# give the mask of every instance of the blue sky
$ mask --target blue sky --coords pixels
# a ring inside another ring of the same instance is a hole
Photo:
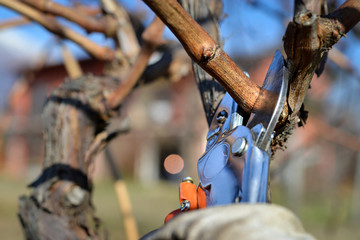
[[[262,11],[258,11],[254,8],[249,6],[241,1],[225,0],[224,12],[229,16],[223,22],[221,26],[223,37],[225,41],[225,50],[232,56],[239,54],[246,54],[250,55],[258,53],[281,44],[281,37],[284,31],[282,23],[268,16]],[[49,52],[49,62],[53,63],[61,61],[61,53],[55,37],[37,24],[28,24],[26,25],[0,31],[0,73],[2,77],[0,93],[0,109],[5,105],[6,95],[16,78],[14,74],[17,69],[35,64],[41,55],[40,53],[46,48],[52,48]],[[139,11],[147,13],[146,23],[149,23],[154,16],[147,6],[140,0],[122,0],[121,2],[129,11]],[[17,17],[17,13],[0,6],[0,21]],[[79,47],[70,41],[65,41],[68,46],[76,56],[83,58],[88,55]],[[110,45],[112,42],[104,38],[102,34],[93,33],[89,35],[92,40],[102,45]],[[81,33],[86,34],[81,28],[64,20],[62,23],[67,25]],[[174,37],[168,29],[164,34],[168,38],[174,39]],[[251,37],[253,34],[242,34],[245,32],[256,33],[259,37],[255,39]],[[60,0],[59,3],[68,4],[69,0]],[[237,29],[233,26],[242,27]],[[256,30],[261,26],[261,30]],[[264,44],[264,39],[266,39],[266,44]]]
[[[285,31],[284,17],[290,19],[292,15],[292,5],[286,6],[287,10],[283,10],[284,1],[278,0],[257,0],[261,7],[255,7],[248,3],[255,1],[247,0],[224,0],[224,12],[227,16],[221,24],[221,30],[225,45],[224,46],[225,51],[231,56],[241,55],[243,56],[260,55],[264,52],[269,51],[275,51],[276,48],[282,46],[282,37]],[[6,95],[15,79],[14,72],[22,66],[34,64],[45,47],[50,48],[49,56],[50,62],[57,62],[61,61],[60,49],[53,35],[48,33],[45,29],[35,23],[0,31],[0,73],[2,76],[0,92],[0,110],[4,104]],[[350,32],[344,51],[352,61],[355,67],[360,70],[360,46],[359,42],[354,41]],[[139,11],[147,13],[146,23],[149,23],[153,17],[153,15],[146,5],[140,0],[122,0],[121,2],[129,11]],[[93,33],[89,35],[92,40],[102,45],[111,45],[111,41],[107,40],[102,34]],[[79,47],[70,41],[66,41],[67,44],[77,57],[83,58],[88,55]],[[0,6],[0,21],[18,16],[17,14]],[[73,24],[70,24],[64,20],[62,23],[67,25],[81,33],[86,34],[82,29]],[[168,29],[165,33],[166,38],[175,38]],[[64,4],[68,4],[69,0],[60,0],[56,2]],[[279,13],[282,17],[278,17]]]
[[[256,9],[243,1],[225,0],[224,12],[228,15],[221,25],[223,37],[225,41],[225,48],[231,55],[240,54],[255,54],[281,44],[281,37],[284,31],[284,27],[282,22],[270,16],[263,11]],[[0,44],[4,45],[4,41],[9,31],[14,35],[18,35],[18,40],[23,40],[22,45],[32,45],[28,50],[28,54],[37,53],[41,51],[42,47],[49,43],[54,37],[41,27],[36,24],[29,24],[0,32]],[[142,11],[148,14],[146,21],[148,24],[151,20],[153,15],[146,5],[140,0],[124,0],[120,2],[131,11]],[[8,19],[18,16],[15,12],[0,7],[0,20]],[[91,33],[90,38],[96,42],[103,45],[108,45],[109,43],[101,34]],[[70,44],[71,49],[77,54],[83,55],[84,53],[80,48]],[[82,29],[73,24],[67,24],[76,30],[81,33],[85,33]],[[169,38],[174,38],[168,29],[164,35]],[[55,53],[51,54],[56,57],[60,57],[60,52],[54,49]],[[60,0],[59,2],[63,4],[67,4],[69,0]],[[278,1],[273,1],[274,3],[272,7],[276,6]],[[62,21],[63,25],[68,22]],[[254,39],[253,35],[259,36]],[[18,50],[22,52],[21,46]],[[266,43],[264,45],[264,39],[266,39]],[[247,32],[252,34],[243,34]]]
[[[263,52],[281,45],[282,37],[285,30],[284,23],[272,15],[267,14],[263,9],[259,9],[242,0],[224,0],[224,13],[227,15],[221,24],[221,32],[225,43],[224,48],[232,57],[238,54],[247,55],[261,54]],[[122,0],[124,1],[120,1],[125,7],[131,11],[146,11],[148,14],[147,22],[149,23],[152,19],[153,15],[147,6],[141,0],[129,1]],[[273,10],[281,11],[281,1],[275,0],[270,1],[262,0],[263,4]],[[165,34],[166,37],[174,38],[169,30]],[[290,13],[288,17],[292,17]],[[250,34],[244,34],[244,32],[248,33]],[[285,11],[284,14],[288,14]]]

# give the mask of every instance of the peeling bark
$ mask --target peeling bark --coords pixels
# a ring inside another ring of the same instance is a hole
[[[296,13],[292,22],[289,23],[283,39],[284,43],[284,48],[287,56],[286,63],[289,74],[289,87],[287,99],[280,119],[277,126],[277,135],[272,144],[273,152],[278,148],[283,148],[284,144],[287,140],[292,131],[297,125],[301,126],[305,124],[307,117],[307,111],[305,111],[303,103],[311,81],[315,73],[324,61],[324,57],[331,48],[335,44],[360,20],[360,5],[359,1],[348,0],[336,10],[328,15],[321,17],[313,12],[302,7],[295,8]]]
[[[95,77],[88,75],[71,82],[67,82],[53,92],[47,101],[43,114],[45,128],[44,132],[45,154],[42,173],[37,180],[30,185],[32,192],[30,196],[21,196],[20,202],[19,216],[27,239],[107,239],[106,232],[100,230],[101,223],[95,215],[91,201],[92,183],[89,174],[89,169],[97,152],[101,150],[107,141],[117,133],[116,131],[110,133],[106,131],[106,126],[110,118],[116,116],[119,112],[106,109],[105,98],[118,84],[117,80],[101,77]]]

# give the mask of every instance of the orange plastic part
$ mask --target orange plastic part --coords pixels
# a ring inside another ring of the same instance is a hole
[[[166,223],[176,216],[182,213],[183,212],[179,209],[177,209],[173,211],[167,215],[164,221],[164,223]]]
[[[190,206],[189,210],[196,209],[197,209],[197,191],[196,187],[193,183],[187,182],[182,182],[180,183],[179,192],[179,197],[180,205],[184,200],[188,200],[190,202]]]
[[[197,189],[196,187],[193,183],[187,182],[181,182],[179,188],[179,198],[180,204],[185,200],[189,201],[190,202],[190,206],[189,210],[192,210],[206,207],[206,195],[204,190],[201,186],[201,184]],[[167,215],[164,221],[166,223],[176,216],[184,212],[186,212],[179,209],[176,209]]]
[[[200,185],[197,190],[197,200],[198,206],[196,207],[201,208],[206,208],[206,195],[204,189],[200,186],[202,185]]]

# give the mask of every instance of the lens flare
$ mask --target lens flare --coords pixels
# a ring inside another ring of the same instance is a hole
[[[175,174],[179,173],[183,170],[184,166],[184,162],[180,155],[174,154],[170,154],[172,155],[167,156],[164,162],[164,166],[165,170],[171,174]]]

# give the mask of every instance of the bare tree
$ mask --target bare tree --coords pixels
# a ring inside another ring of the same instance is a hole
[[[100,230],[100,223],[94,214],[91,198],[92,183],[88,172],[94,157],[112,138],[124,130],[119,129],[109,132],[107,126],[109,120],[118,115],[121,103],[134,87],[140,78],[153,51],[164,42],[161,37],[163,25],[157,17],[142,35],[142,45],[137,42],[135,31],[125,10],[113,0],[101,0],[101,14],[95,17],[84,7],[71,8],[50,1],[20,0],[0,0],[0,4],[17,12],[27,18],[40,24],[59,37],[71,40],[83,48],[93,57],[107,62],[107,70],[105,76],[99,77],[84,75],[66,83],[56,89],[48,99],[44,111],[45,135],[45,157],[41,176],[30,185],[33,189],[31,196],[21,197],[19,215],[27,239],[104,239],[108,237]],[[306,122],[307,114],[303,106],[304,97],[315,72],[321,73],[321,69],[326,60],[327,51],[360,20],[360,3],[356,0],[348,0],[341,6],[330,14],[326,14],[326,1],[320,1],[320,8],[311,1],[296,1],[293,21],[289,23],[284,38],[284,48],[287,56],[286,60],[287,76],[290,82],[286,102],[276,129],[276,136],[273,142],[273,149],[283,146],[295,126]],[[257,111],[268,112],[276,103],[276,96],[250,80],[222,49],[214,22],[208,26],[204,26],[212,37],[192,18],[176,0],[143,0],[170,29],[180,41],[184,48],[195,63],[193,67],[201,94],[207,119],[209,123],[225,90],[231,95],[246,113]],[[100,32],[116,41],[116,49],[105,48],[59,23],[56,17],[61,17],[79,25],[89,32]],[[217,1],[210,1],[209,12],[201,12],[204,1],[182,1],[194,18],[212,14],[215,24],[221,14],[221,3]],[[314,5],[320,10],[319,15],[309,9]],[[198,66],[205,70],[209,75],[205,74]],[[17,22],[24,23],[22,18]]]
[[[325,53],[360,20],[359,9],[359,1],[348,0],[335,11],[325,16],[321,17],[306,8],[304,1],[299,1],[295,1],[295,13],[293,21],[289,23],[284,39],[284,48],[287,55],[286,63],[288,72],[289,86],[288,97],[278,124],[277,136],[287,133],[299,122],[307,120],[302,107],[309,84]],[[239,69],[222,49],[211,38],[181,7],[177,2],[172,0],[165,2],[143,0],[164,22],[173,32],[181,42],[190,57],[219,82],[241,106],[247,112],[260,110],[265,112],[271,106],[275,104],[272,94],[254,83]],[[282,136],[278,143],[283,142],[286,137]],[[191,31],[191,38],[187,33]],[[309,4],[313,1],[305,1]]]
[[[161,45],[165,44],[162,35],[164,24],[157,17],[142,34],[142,44],[139,45],[134,28],[126,11],[114,1],[103,0],[102,9],[94,12],[99,13],[104,12],[99,16],[94,16],[84,7],[71,8],[53,2],[43,1],[1,1],[0,4],[18,12],[27,18],[40,24],[49,31],[62,38],[68,39],[78,44],[93,57],[106,62],[105,76],[95,76],[79,73],[79,69],[75,69],[76,62],[65,48],[64,55],[65,65],[67,65],[71,79],[55,90],[48,99],[43,112],[44,126],[45,154],[42,173],[30,186],[33,190],[30,196],[24,196],[20,198],[19,217],[27,239],[108,239],[106,232],[101,229],[101,222],[95,215],[91,199],[92,185],[89,170],[92,166],[94,157],[112,139],[120,133],[127,131],[127,127],[120,126],[110,130],[107,126],[112,118],[119,116],[119,109],[123,100],[132,90],[142,75],[153,52]],[[59,16],[78,24],[89,32],[100,32],[114,39],[117,48],[111,49],[101,47],[84,36],[60,24],[54,16]],[[138,239],[133,219],[126,221],[126,225],[133,230],[128,232],[128,239]]]
[[[284,146],[287,139],[297,125],[301,126],[305,124],[307,117],[307,113],[304,109],[303,102],[312,77],[316,73],[320,75],[326,61],[327,53],[335,43],[360,21],[360,5],[358,1],[349,0],[331,13],[327,15],[326,1],[320,1],[319,5],[312,1],[295,1],[294,20],[289,23],[284,38],[284,48],[287,55],[286,64],[287,77],[289,81],[289,85],[287,97],[282,113],[275,130],[276,134],[272,143],[273,151]],[[266,113],[275,102],[272,94],[251,82],[235,65],[214,41],[194,21],[179,5],[176,1],[161,2],[144,0],[155,13],[159,16],[178,38],[191,58],[218,81],[230,94],[246,112],[259,111]],[[240,207],[233,205],[228,213],[224,214],[230,207],[220,207],[206,210],[198,213],[186,214],[176,219],[156,232],[145,237],[145,239],[234,239],[243,234],[250,239],[256,236],[265,239],[281,238],[290,239],[314,239],[310,236],[306,235],[300,227],[294,235],[289,232],[278,235],[266,234],[271,232],[271,227],[264,230],[261,226],[253,230],[249,227],[237,232],[239,225],[247,221],[251,221],[251,216],[256,215],[256,219],[260,222],[266,219],[258,215],[257,210],[242,217],[243,213],[249,210],[248,206]],[[268,209],[274,223],[282,225],[285,219],[276,219],[276,208]],[[316,6],[319,11],[319,15],[308,9],[312,6]],[[287,223],[292,222],[293,217],[285,218]],[[209,222],[217,223],[207,228]],[[192,32],[191,38],[185,33]],[[269,224],[263,224],[262,226],[269,226]],[[265,234],[261,236],[263,229]],[[187,31],[183,32],[184,26]],[[285,229],[290,230],[289,226]]]

